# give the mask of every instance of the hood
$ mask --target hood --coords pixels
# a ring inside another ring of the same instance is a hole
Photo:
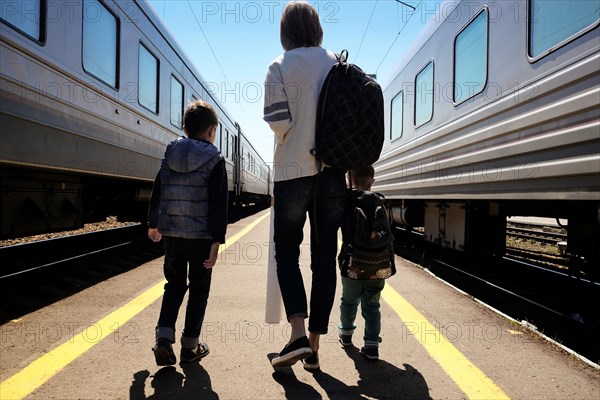
[[[214,145],[202,140],[197,140],[181,137],[172,141],[168,146],[163,161],[169,169],[179,173],[185,173],[197,170],[215,157],[219,155],[219,151]]]

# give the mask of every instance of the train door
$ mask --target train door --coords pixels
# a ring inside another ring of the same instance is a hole
[[[240,195],[241,191],[241,158],[239,148],[240,148],[239,131],[239,126],[236,122],[236,128],[237,132],[231,134],[231,148],[232,160],[234,164],[234,177],[233,175],[234,183],[234,194],[236,198]]]
[[[214,145],[223,153],[222,148],[223,150],[222,143],[222,134],[223,128],[221,123],[218,123],[218,127],[216,132],[216,136]]]

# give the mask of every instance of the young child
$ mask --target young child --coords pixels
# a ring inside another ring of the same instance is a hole
[[[383,251],[383,262],[387,267],[377,271],[377,275],[364,279],[351,279],[343,274],[341,278],[343,287],[340,308],[339,339],[343,346],[352,346],[352,335],[356,327],[355,320],[359,303],[360,303],[363,317],[365,321],[364,338],[364,345],[359,352],[370,359],[375,360],[379,359],[379,353],[378,348],[381,341],[380,334],[381,327],[380,296],[385,284],[385,278],[395,274],[395,269],[393,257],[393,252],[390,247],[394,237],[389,230],[389,225],[386,221],[389,238],[386,242],[389,249]],[[343,242],[342,251],[340,255],[340,263],[344,263],[343,259],[348,256],[349,246],[355,238],[356,223],[357,219],[355,207],[358,201],[369,205],[382,204],[383,196],[369,191],[374,181],[374,170],[372,166],[363,168],[350,171],[351,182],[354,189],[349,193],[346,211],[346,217],[342,226]],[[350,276],[350,270],[345,274]],[[386,229],[381,232],[386,234]]]
[[[210,288],[212,269],[216,261],[220,243],[224,243],[228,217],[227,212],[228,198],[227,175],[224,160],[218,148],[214,144],[219,119],[211,105],[199,99],[187,107],[184,116],[184,131],[187,137],[181,137],[170,142],[165,152],[159,172],[154,183],[149,210],[149,238],[157,243],[163,236],[165,249],[164,272],[166,281],[160,314],[156,330],[156,343],[153,349],[156,361],[159,366],[176,364],[176,358],[172,345],[175,341],[175,323],[189,283],[189,295],[186,309],[184,329],[181,338],[180,362],[191,362],[199,360],[210,352],[206,343],[199,343],[200,332],[204,317]]]

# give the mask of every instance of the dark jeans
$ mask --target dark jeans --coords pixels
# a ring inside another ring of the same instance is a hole
[[[209,257],[212,240],[200,239],[188,239],[164,236],[165,251],[164,274],[167,281],[164,287],[164,292],[157,330],[157,337],[165,338],[175,343],[175,325],[180,307],[188,287],[188,277],[189,279],[189,294],[186,310],[182,344],[189,344],[183,347],[192,347],[199,337],[204,317],[211,284],[212,269],[206,269],[202,263]]]
[[[310,332],[323,334],[327,333],[329,318],[334,300],[336,285],[336,273],[337,233],[344,215],[346,188],[344,171],[327,167],[320,175],[275,182],[274,187],[274,238],[278,280],[288,320],[293,316],[308,317],[306,294],[299,265],[300,247],[303,240],[303,229],[308,212],[311,230],[310,246],[311,256],[312,286],[310,297],[310,314],[308,328]]]

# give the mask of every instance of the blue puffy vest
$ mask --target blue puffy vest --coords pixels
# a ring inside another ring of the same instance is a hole
[[[224,158],[216,146],[204,141],[181,137],[169,143],[162,161],[160,173],[161,185],[161,197],[158,220],[158,229],[163,235],[168,236],[192,239],[213,239],[208,229],[208,197],[209,191],[208,184],[211,173],[216,164]]]

